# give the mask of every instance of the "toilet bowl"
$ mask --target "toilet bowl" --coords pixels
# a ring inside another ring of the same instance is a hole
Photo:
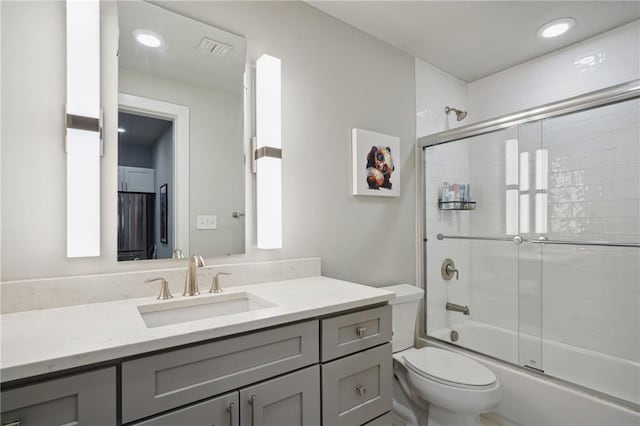
[[[418,349],[413,347],[417,309],[423,293],[421,289],[408,285],[399,285],[384,288],[396,293],[396,299],[392,300],[394,369],[394,413],[407,424],[436,426],[443,425],[480,425],[479,414],[495,409],[500,401],[501,393],[499,382],[493,372],[478,362],[457,353],[437,348],[427,347]]]

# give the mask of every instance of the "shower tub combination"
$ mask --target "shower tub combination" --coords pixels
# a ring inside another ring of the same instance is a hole
[[[458,128],[419,139],[423,151],[422,226],[425,292],[424,338],[420,339],[423,345],[432,345],[466,353],[489,365],[505,385],[505,402],[497,410],[514,421],[534,423],[561,419],[569,423],[592,424],[639,424],[640,414],[640,79],[516,114]]]

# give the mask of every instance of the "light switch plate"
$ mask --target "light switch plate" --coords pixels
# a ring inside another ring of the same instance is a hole
[[[201,230],[212,229],[217,229],[217,216],[213,215],[197,215],[197,229]]]

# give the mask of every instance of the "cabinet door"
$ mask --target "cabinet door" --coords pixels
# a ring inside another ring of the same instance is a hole
[[[116,374],[115,367],[61,378],[25,386],[1,392],[1,405],[2,409],[1,418],[2,424],[14,424],[24,426],[55,425],[84,425],[89,426],[116,425]]]
[[[252,386],[240,390],[241,414],[241,426],[267,426],[320,425],[320,383],[319,366],[315,366]]]
[[[290,325],[234,337],[123,362],[122,367],[122,419],[125,423],[192,403],[311,365],[318,361],[318,320]]]
[[[177,425],[186,426],[239,426],[239,418],[238,393],[237,391],[218,397],[144,421],[135,424],[135,426],[173,426]]]
[[[155,192],[155,169],[132,167],[123,167],[124,173],[125,190],[128,192],[136,192],[151,193]]]
[[[338,425],[350,426],[363,424],[383,414],[392,408],[393,394],[392,350],[391,344],[387,343],[378,347],[327,363],[322,366],[322,407],[324,424],[333,426]]]

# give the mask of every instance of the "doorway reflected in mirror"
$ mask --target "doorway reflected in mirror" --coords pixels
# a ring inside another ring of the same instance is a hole
[[[119,116],[118,141],[118,260],[171,259],[173,248],[171,239],[173,223],[173,214],[168,207],[167,192],[173,184],[173,121],[120,111]]]

